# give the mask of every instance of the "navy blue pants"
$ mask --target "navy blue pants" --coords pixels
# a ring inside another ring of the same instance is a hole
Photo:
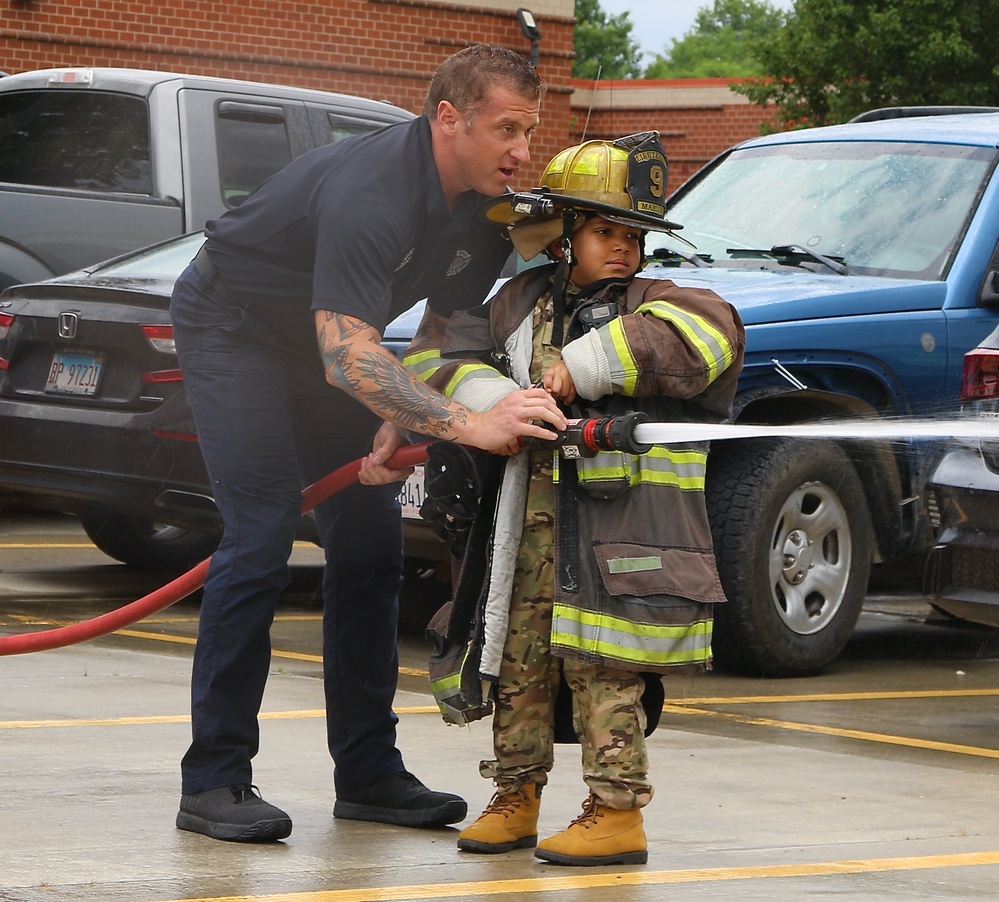
[[[270,629],[279,597],[290,581],[288,562],[300,514],[302,488],[334,469],[369,452],[380,421],[366,408],[325,382],[311,314],[305,310],[268,326],[254,312],[254,303],[234,303],[219,295],[211,268],[203,275],[190,265],[176,285],[170,308],[186,393],[192,409],[216,504],[224,520],[224,533],[206,578],[192,678],[192,744],[181,762],[184,794],[252,781],[252,760],[259,746],[258,715],[270,663]],[[398,487],[353,485],[314,510],[326,560],[323,583],[323,651],[328,740],[337,791],[357,790],[404,768],[395,744],[397,718],[392,709],[398,674],[396,632],[403,559]]]

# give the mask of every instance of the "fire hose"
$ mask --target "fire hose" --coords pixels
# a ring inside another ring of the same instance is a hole
[[[210,561],[210,557],[167,584],[147,595],[122,607],[87,621],[40,632],[0,637],[0,656],[20,654],[63,647],[103,636],[137,622],[161,610],[190,595],[203,585]],[[361,460],[356,460],[345,465],[318,480],[303,491],[302,513],[307,512],[323,501],[355,482],[360,468]],[[404,469],[420,464],[426,459],[428,443],[400,447],[385,464],[392,469]]]
[[[589,457],[601,451],[647,452],[654,444],[773,437],[821,438],[825,439],[984,438],[999,440],[999,420],[962,418],[945,420],[864,418],[786,425],[675,423],[652,423],[644,413],[635,412],[620,416],[570,420],[568,427],[550,440],[529,440],[528,446],[556,447],[567,458]],[[203,585],[211,559],[207,559],[158,590],[120,608],[84,622],[35,633],[0,637],[0,656],[54,649],[106,635],[160,611],[191,594]],[[303,514],[356,481],[361,461],[356,459],[329,474],[303,490]],[[386,463],[391,469],[405,469],[425,462],[430,442],[400,447]]]

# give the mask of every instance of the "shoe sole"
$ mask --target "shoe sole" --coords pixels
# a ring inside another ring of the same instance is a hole
[[[258,843],[279,841],[289,836],[292,831],[292,821],[286,818],[263,820],[247,825],[214,822],[182,811],[177,814],[176,825],[178,829],[199,833],[215,839],[235,842]]]
[[[504,843],[489,843],[466,839],[458,839],[457,844],[458,850],[482,854],[494,854],[506,852],[521,848],[534,848],[537,843],[537,834],[529,836],[522,837],[513,841]]]
[[[438,827],[461,822],[467,815],[467,804],[461,800],[454,800],[432,809],[416,809],[412,810],[383,808],[338,800],[334,804],[333,814],[336,818],[380,823],[398,826],[413,827]]]
[[[596,866],[618,864],[646,864],[648,859],[648,851],[635,851],[603,856],[574,856],[542,849],[536,849],[534,853],[535,857],[551,863],[569,866]]]

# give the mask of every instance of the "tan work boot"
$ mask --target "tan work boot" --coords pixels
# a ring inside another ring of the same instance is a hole
[[[461,831],[456,844],[460,850],[479,853],[502,853],[513,849],[534,847],[537,841],[537,824],[540,806],[540,787],[534,783],[525,783],[518,791],[497,791],[487,807],[475,822]]]
[[[620,810],[602,806],[592,794],[583,805],[583,812],[562,832],[542,841],[535,850],[535,857],[557,864],[577,866],[591,866],[615,864],[645,864],[648,857],[647,842],[643,827],[643,817],[640,809]]]

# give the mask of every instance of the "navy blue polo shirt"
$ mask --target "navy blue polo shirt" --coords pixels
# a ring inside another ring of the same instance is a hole
[[[262,184],[241,206],[206,224],[207,249],[227,288],[238,297],[251,299],[254,314],[279,328],[311,310],[326,310],[357,317],[382,332],[390,321],[425,297],[434,311],[445,316],[483,301],[512,249],[505,234],[476,215],[485,196],[467,191],[453,215],[447,208],[433,156],[429,123],[424,116],[319,148],[300,156]]]

